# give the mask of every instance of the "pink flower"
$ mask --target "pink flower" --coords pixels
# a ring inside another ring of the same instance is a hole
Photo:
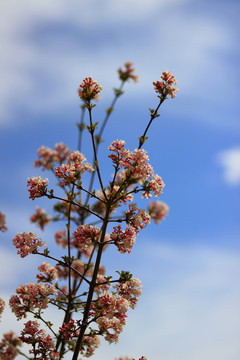
[[[68,293],[69,293],[67,286],[59,286],[58,289],[57,293],[57,297],[56,299],[58,300],[62,300],[67,301],[68,297]]]
[[[30,282],[25,285],[20,285],[16,290],[16,295],[11,296],[9,303],[12,310],[16,315],[17,319],[21,319],[22,317],[26,318],[26,311],[33,311],[36,309],[46,309],[49,301],[48,297],[51,295],[57,294],[55,286],[53,284],[52,286],[38,283],[36,284]]]
[[[65,340],[68,341],[73,339],[73,337],[75,337],[79,335],[79,330],[76,331],[76,324],[74,319],[72,319],[66,324],[65,322],[62,327],[59,328],[59,331],[62,335]]]
[[[138,209],[136,206],[136,203],[133,203],[129,205],[129,210],[130,211],[126,212],[127,224],[131,225],[135,230],[137,234],[139,231],[139,229],[142,229],[146,227],[150,222],[150,216],[146,211],[142,209]]]
[[[98,347],[100,343],[99,337],[96,335],[92,334],[91,336],[85,336],[83,337],[83,341],[80,349],[80,353],[86,357],[90,357]],[[59,331],[62,335],[65,340],[69,342],[69,341],[73,342],[73,341],[75,337],[76,339],[79,334],[79,329],[77,329],[77,325],[74,319],[72,319],[66,324],[64,323],[62,327],[59,328]]]
[[[7,226],[6,228],[5,216],[0,210],[0,231],[4,232],[8,230]]]
[[[132,280],[123,283],[119,283],[113,287],[117,290],[117,291],[119,295],[129,301],[129,306],[133,309],[135,308],[142,291],[141,290],[142,285],[140,280],[135,278],[130,279]]]
[[[120,165],[124,167],[124,169],[130,172],[131,174],[131,178],[132,178],[136,181],[142,183],[148,179],[153,174],[153,170],[152,166],[148,163],[149,159],[147,152],[143,149],[137,149],[133,151],[135,152],[131,152],[127,158],[121,160]]]
[[[64,248],[66,247],[68,243],[68,239],[66,234],[66,230],[60,230],[55,233],[55,239],[56,243]]]
[[[52,168],[54,164],[53,159],[53,150],[47,147],[43,146],[42,146],[38,149],[38,153],[39,160],[37,160],[34,162],[34,166],[37,167],[38,167],[42,166],[44,171],[46,169],[48,170]]]
[[[33,223],[35,223],[42,229],[40,230],[44,230],[44,227],[50,223],[50,219],[51,219],[50,215],[47,215],[45,210],[40,208],[37,205],[36,207],[36,212],[30,217],[30,221]]]
[[[69,273],[69,269],[68,268],[64,266],[56,265],[56,269],[58,274],[58,278],[62,279],[66,279],[67,278]]]
[[[128,301],[122,297],[118,295],[108,294],[104,294],[95,304],[92,308],[92,316],[100,316],[96,321],[99,327],[99,330],[102,332],[105,339],[107,341],[110,343],[114,342],[118,342],[118,338],[120,333],[121,333],[126,322],[126,317],[127,317],[126,313],[129,307]]]
[[[14,333],[15,332],[10,331],[9,333],[3,334],[3,338],[1,342],[0,343],[0,359],[3,360],[12,360],[18,355],[17,348],[18,347],[22,345],[21,341],[19,339]]]
[[[101,264],[100,263],[98,271],[98,275],[104,275],[106,272],[105,266]],[[93,263],[92,265],[89,269],[87,273],[87,276],[91,277],[93,276],[94,268]]]
[[[29,351],[30,354],[34,354],[34,358],[36,358],[40,359],[39,355],[40,355],[42,360],[49,360],[47,359],[58,360],[59,358],[59,354],[55,351],[55,347],[54,343],[50,335],[47,335],[44,329],[39,329],[40,324],[36,321],[28,321],[25,325],[20,337],[18,338],[23,342],[33,345],[33,349]]]
[[[54,150],[44,146],[41,146],[38,150],[38,155],[39,159],[34,162],[34,166],[37,167],[41,167],[41,165],[44,171],[46,169],[49,170],[54,167],[54,162],[63,163],[61,162],[65,161],[69,154],[69,151],[67,146],[62,143],[57,143],[59,144],[55,144]]]
[[[127,201],[133,201],[133,195],[131,194],[126,194],[126,193],[125,189],[119,191],[119,187],[118,185],[114,185],[112,189],[107,189],[106,188],[105,193],[108,199],[116,196],[116,200],[117,200],[112,206],[110,212],[111,215],[116,209],[122,203],[126,204]],[[96,195],[100,200],[96,202],[95,202],[92,208],[93,211],[96,212],[104,217],[105,216],[106,208],[106,204],[102,201],[101,200],[105,200],[105,197],[102,191],[98,190],[96,191]],[[117,191],[119,193],[116,195]]]
[[[34,233],[28,232],[26,233],[20,233],[15,236],[12,241],[14,246],[18,249],[18,253],[22,258],[28,255],[29,254],[36,252],[38,247],[45,246],[47,245],[40,239],[38,239],[36,234]]]
[[[53,266],[46,262],[43,262],[38,268],[39,271],[43,273],[41,275],[41,273],[37,275],[38,282],[47,282],[51,283],[54,280],[58,279],[58,270]]]
[[[55,162],[62,163],[66,160],[70,153],[70,152],[68,148],[64,143],[60,142],[60,143],[55,144],[54,148],[54,152],[53,159]]]
[[[79,96],[82,100],[87,101],[93,100],[94,99],[98,99],[98,95],[99,95],[102,89],[102,86],[101,86],[95,81],[90,77],[86,78],[85,78],[80,85],[78,90]]]
[[[74,240],[72,243],[73,245],[78,247],[79,251],[83,251],[85,250],[91,245],[95,242],[98,242],[100,239],[100,230],[97,226],[87,225],[89,224],[85,224],[83,225],[79,225],[77,229],[73,234]]]
[[[83,261],[79,259],[75,259],[72,263],[72,268],[73,268],[80,274],[88,277],[92,277],[94,268],[92,264],[90,266],[88,270],[86,272],[85,270],[87,266],[87,264],[83,262]],[[71,270],[71,274],[75,279],[79,278],[79,276],[76,272]]]
[[[163,72],[161,77],[162,81],[153,82],[154,88],[156,92],[156,93],[160,94],[161,97],[166,98],[169,94],[173,99],[176,95],[176,93],[179,89],[175,86],[173,86],[177,84],[176,78],[175,80],[174,76],[168,71],[164,71],[166,72]]]
[[[29,178],[28,183],[27,181],[27,186],[31,188],[28,190],[30,194],[29,198],[33,200],[36,198],[46,195],[47,189],[48,179],[43,179],[39,176],[40,177],[33,177]]]
[[[66,164],[62,164],[62,166],[55,169],[56,171],[56,176],[61,179],[61,178],[65,180],[61,182],[61,185],[66,185],[70,183],[80,179],[81,175],[85,173],[85,171],[91,172],[94,171],[93,167],[88,163],[84,163],[86,159],[83,154],[82,154],[78,151],[72,152],[68,159]]]
[[[0,299],[0,318],[4,310],[5,305],[5,301],[1,298]]]
[[[98,348],[100,344],[100,340],[98,336],[93,334],[94,335],[88,336],[84,336],[82,344],[80,349],[80,353],[85,357],[89,357],[93,355],[94,351]]]
[[[109,284],[111,283],[107,283],[102,285],[98,285],[96,284],[100,284],[106,282],[106,278],[102,275],[98,274],[97,276],[95,289],[94,287],[94,289],[95,293],[100,294],[98,295],[103,294],[109,293],[108,292],[111,285]]]
[[[159,197],[162,193],[165,185],[161,177],[157,174],[153,176],[153,177],[150,181],[150,185],[151,191],[153,191],[155,197]]]
[[[120,160],[127,158],[129,155],[129,150],[125,148],[125,141],[123,140],[116,140],[112,142],[108,148],[108,149],[114,153],[116,153],[108,156],[108,157],[112,159],[112,160],[115,164],[119,164],[120,162]]]
[[[125,177],[128,175],[130,179],[134,180],[134,181],[142,183],[153,175],[153,169],[149,162],[149,158],[146,151],[143,149],[136,149],[132,152],[124,148],[125,142],[121,140],[119,141],[115,141],[107,148],[115,153],[107,156],[112,159],[113,163],[122,167],[126,170]]]
[[[149,214],[156,224],[159,224],[165,217],[169,212],[169,208],[167,204],[161,201],[151,201],[148,207]]]
[[[134,74],[135,68],[132,62],[125,62],[124,67],[125,65],[125,69],[123,71],[120,67],[118,70],[119,75],[119,79],[125,82],[131,79],[135,82],[139,81],[138,80],[138,76]]]
[[[102,191],[98,190],[97,190],[95,194],[100,200],[96,201],[93,205],[92,208],[93,211],[99,214],[103,217],[105,216],[106,208],[106,206],[104,202],[102,202],[105,201],[105,197]],[[105,190],[105,193],[108,198],[109,191],[107,190]],[[103,200],[104,201],[100,201],[102,200]]]
[[[162,179],[159,175],[155,174],[157,175],[153,175],[150,181],[144,185],[144,191],[142,194],[142,198],[150,199],[149,198],[153,197],[151,193],[152,191],[155,197],[159,197],[162,193],[165,186],[165,185]]]
[[[116,226],[118,227],[113,227],[114,231],[110,234],[110,238],[114,241],[114,243],[117,247],[119,252],[122,253],[127,253],[125,252],[131,253],[131,250],[136,240],[136,232],[134,228],[130,226],[127,226],[126,230],[122,231],[121,229],[121,225]]]

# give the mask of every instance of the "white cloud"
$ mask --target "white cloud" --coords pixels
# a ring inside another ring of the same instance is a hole
[[[223,168],[223,175],[224,179],[228,184],[233,185],[239,185],[240,183],[240,147],[235,147],[230,149],[229,149],[219,152],[216,157],[217,161]]]
[[[231,32],[221,23],[206,16],[202,16],[192,13],[190,17],[182,5],[191,4],[192,0],[148,1],[126,0],[119,2],[108,0],[102,1],[100,6],[98,1],[35,1],[23,0],[20,7],[18,0],[13,0],[9,2],[5,1],[0,15],[2,51],[0,63],[1,79],[0,89],[1,107],[1,126],[8,126],[16,120],[16,108],[12,105],[22,106],[30,112],[49,113],[55,109],[72,105],[77,102],[76,89],[83,76],[88,76],[90,70],[93,77],[110,89],[114,86],[115,69],[125,60],[132,60],[136,62],[141,81],[131,95],[138,98],[152,92],[152,82],[167,67],[175,73],[184,94],[196,94],[207,97],[221,96],[219,82],[219,72],[223,74],[220,82],[224,81],[224,73],[219,51],[233,47]],[[63,32],[53,31],[54,26],[68,30]],[[206,74],[211,71],[211,81],[206,82]],[[228,83],[234,93],[233,84],[229,84],[231,77],[228,70]],[[116,39],[110,42],[109,31]],[[153,54],[150,60],[148,54]]]
[[[143,294],[137,307],[134,311],[129,311],[129,316],[126,327],[121,335],[119,344],[110,346],[103,341],[103,344],[92,358],[99,360],[112,360],[119,355],[129,355],[137,359],[143,354],[150,360],[203,360],[210,360],[214,359],[223,360],[238,360],[240,352],[239,342],[240,322],[240,313],[238,301],[240,294],[239,282],[240,268],[240,257],[239,253],[207,246],[187,246],[181,247],[176,245],[158,244],[149,238],[147,244],[138,246],[136,250],[137,254],[133,254],[134,262],[131,257],[125,258],[127,262],[131,263],[131,268],[143,281]],[[0,327],[1,332],[6,331],[6,316],[9,316],[8,328],[15,327],[15,320],[7,311]],[[54,321],[59,317],[56,312],[52,315],[47,315]],[[2,285],[2,290],[6,299],[6,293]],[[17,324],[19,332],[21,327]]]

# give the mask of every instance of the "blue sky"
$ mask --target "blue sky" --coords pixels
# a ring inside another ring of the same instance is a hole
[[[108,360],[121,355],[138,356],[145,355],[150,360],[196,360],[200,359],[238,360],[240,355],[238,340],[240,333],[239,289],[240,255],[239,249],[240,137],[239,108],[239,29],[238,18],[240,3],[235,1],[173,0],[72,1],[30,1],[4,0],[0,6],[1,39],[0,72],[2,80],[0,86],[0,143],[2,158],[0,210],[5,213],[9,231],[1,235],[1,267],[11,264],[9,272],[0,281],[3,297],[13,293],[18,283],[33,280],[27,266],[33,267],[36,261],[33,257],[23,262],[17,257],[10,240],[18,232],[39,230],[28,222],[36,204],[27,198],[26,177],[43,175],[32,166],[38,148],[42,145],[52,147],[61,140],[74,149],[77,143],[76,123],[80,115],[77,89],[83,78],[90,75],[103,86],[101,99],[94,111],[95,120],[100,122],[112,98],[112,88],[119,85],[116,69],[126,61],[134,62],[139,79],[139,84],[127,84],[124,97],[120,99],[105,132],[105,138],[100,159],[107,179],[111,172],[110,164],[106,163],[107,146],[115,139],[124,139],[132,151],[149,118],[148,109],[156,106],[158,102],[151,83],[161,78],[162,71],[168,69],[175,75],[180,89],[176,98],[163,103],[160,118],[156,119],[149,131],[149,139],[145,147],[156,172],[162,176],[166,185],[162,199],[170,205],[169,217],[159,227],[153,224],[140,235],[132,255],[120,256],[113,251],[106,256],[109,272],[126,267],[143,281],[143,294],[139,305],[129,317],[129,321],[118,345],[105,346],[92,358]],[[7,311],[0,326],[0,332],[5,332],[14,321]],[[86,138],[84,153],[91,160],[91,149]],[[49,201],[39,200],[38,205],[50,209]],[[50,229],[40,236],[50,238],[55,231]]]

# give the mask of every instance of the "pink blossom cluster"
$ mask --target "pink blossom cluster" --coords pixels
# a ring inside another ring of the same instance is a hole
[[[145,228],[150,222],[150,216],[147,212],[142,209],[138,209],[135,203],[129,205],[129,210],[126,214],[126,218],[127,226],[125,230],[121,230],[121,225],[116,226],[118,227],[113,227],[113,231],[110,235],[110,238],[114,243],[117,247],[120,253],[127,253],[125,252],[131,253],[131,250],[136,240],[136,236],[139,232],[139,230]]]
[[[120,164],[121,168],[123,165],[123,163],[124,159],[128,158],[130,153],[128,149],[125,148],[125,144],[126,144],[124,140],[116,140],[112,142],[108,148],[108,150],[112,151],[114,153],[108,156],[108,157],[112,159],[113,163],[117,164],[116,165]]]
[[[86,160],[85,156],[78,151],[76,151],[71,153],[68,159],[66,164],[62,164],[61,167],[58,167],[54,170],[56,170],[56,176],[60,179],[64,179],[61,183],[61,185],[67,185],[75,181],[80,179],[81,175],[85,173],[85,171],[92,172],[94,171],[93,167],[88,163],[84,163],[85,159]]]
[[[143,149],[135,149],[132,153],[124,147],[126,141],[119,140],[112,142],[108,149],[114,153],[108,156],[110,157],[115,165],[125,169],[121,174],[122,183],[126,178],[130,182],[137,182],[143,185],[143,191],[142,197],[146,198],[150,198],[152,196],[150,192],[154,192],[154,196],[159,197],[163,190],[164,184],[160,176],[156,174],[154,174],[152,166],[149,163],[149,158],[146,151]]]
[[[114,287],[117,291],[119,295],[129,301],[129,305],[133,310],[136,306],[142,291],[141,289],[142,285],[140,280],[136,278],[132,278],[130,281],[122,282],[115,285]]]
[[[155,175],[153,175],[153,176],[148,185],[148,186],[145,187],[145,190],[143,194],[142,193],[142,197],[147,199],[151,197],[150,191],[152,191],[153,192],[155,197],[159,197],[162,193],[165,185],[161,177],[157,174]]]
[[[52,286],[43,284],[30,282],[24,285],[20,284],[16,290],[16,295],[11,296],[9,303],[13,313],[14,313],[19,321],[22,317],[26,318],[26,312],[30,310],[31,312],[35,309],[43,309],[47,308],[49,300],[48,296],[52,295],[57,294],[55,286],[53,284]]]
[[[117,201],[112,205],[110,213],[111,215],[121,203],[126,204],[127,201],[133,201],[133,195],[131,194],[126,194],[126,192],[124,189],[120,190],[120,186],[116,185],[114,185],[111,191],[108,189],[105,190],[105,195],[106,195],[108,199],[112,197],[113,198],[118,193],[117,197],[118,201]],[[96,212],[104,217],[105,215],[106,210],[106,206],[104,202],[105,201],[105,197],[102,191],[97,189],[96,194],[96,195],[100,200],[98,201],[94,204],[92,209]]]
[[[72,268],[76,270],[76,271],[82,275],[84,274],[85,270],[85,264],[82,260],[78,259],[75,259],[72,263]],[[74,271],[71,271],[71,276],[72,274],[73,278],[77,279],[79,275]],[[89,274],[90,273],[86,272],[85,276],[89,276]]]
[[[113,209],[114,211],[116,207],[120,206],[120,204],[126,204],[127,201],[133,201],[133,195],[128,193],[127,194],[125,189],[120,189],[120,186],[118,185],[114,185],[112,189],[111,193],[107,191],[106,193],[108,197],[116,197],[116,193],[117,195],[117,200],[118,200],[113,207]]]
[[[84,101],[89,101],[94,99],[97,100],[102,89],[102,86],[101,86],[95,81],[90,77],[86,78],[85,78],[80,85],[78,91],[79,97]]]
[[[89,270],[85,271],[86,265],[83,261],[79,259],[75,259],[72,263],[72,268],[76,270],[79,274],[87,276],[91,276],[93,273],[92,266]],[[71,271],[71,274],[74,279],[76,279],[80,276],[74,271]]]
[[[40,177],[30,177],[27,183],[27,186],[30,187],[28,190],[30,194],[29,198],[33,200],[36,198],[42,197],[42,196],[46,195],[47,189],[48,179],[43,179],[39,176]]]
[[[0,359],[3,360],[12,360],[18,355],[17,348],[18,347],[22,345],[22,343],[19,339],[14,333],[15,332],[10,331],[9,333],[3,334],[3,338],[1,342],[0,343]]]
[[[165,217],[169,212],[169,208],[167,204],[161,201],[151,201],[148,207],[149,214],[156,224],[159,224]]]
[[[111,284],[106,282],[106,278],[103,275],[99,274],[97,276],[96,283],[96,287],[94,289],[95,293],[99,294],[97,295],[104,294],[108,293],[109,290],[111,285],[109,285]],[[102,285],[97,285],[101,283]],[[103,284],[102,283],[105,283]]]
[[[72,340],[74,338],[72,337],[77,337],[79,334],[79,330],[76,330],[76,323],[74,319],[71,319],[68,323],[64,323],[62,327],[59,328],[59,333],[61,333],[63,337],[66,341]]]
[[[139,229],[142,229],[146,227],[150,222],[151,217],[150,216],[145,210],[137,208],[136,203],[133,203],[129,205],[129,210],[130,211],[126,212],[127,225],[128,224],[134,228],[137,234],[139,231]]]
[[[145,149],[135,149],[134,152],[129,152],[129,154],[126,158],[121,161],[120,165],[124,167],[124,169],[131,173],[131,177],[135,179],[135,181],[140,181],[138,182],[142,183],[150,178],[151,178],[152,174],[153,174],[153,170],[152,166],[148,163],[149,158]]]
[[[5,302],[1,297],[0,300],[0,318],[4,310],[5,306]]]
[[[77,205],[71,204],[68,202],[64,200],[62,200],[61,205],[60,205],[63,210],[64,208],[66,211],[67,213],[69,209],[70,204],[71,206],[71,212],[77,212],[79,211],[79,207]],[[68,200],[67,197],[66,200]]]
[[[105,339],[107,341],[110,343],[114,342],[118,342],[119,335],[122,331],[126,321],[126,317],[127,317],[126,313],[129,307],[129,302],[124,298],[118,295],[108,294],[104,294],[97,302],[91,305],[91,315],[97,317],[98,317],[96,321],[98,325],[100,331],[102,332]]]
[[[119,68],[118,71],[120,80],[125,81],[127,81],[131,79],[135,82],[139,81],[138,80],[138,76],[134,74],[135,68],[132,62],[125,62],[124,67],[125,65],[125,69],[123,69]]]
[[[127,194],[125,190],[120,190],[120,186],[116,185],[115,185],[112,192],[113,196],[117,193],[118,193],[118,198],[119,198],[117,203],[118,205],[122,203],[122,204],[126,205],[126,202],[129,201],[133,201],[133,195],[128,193]]]
[[[45,242],[44,242],[39,238],[37,238],[37,234],[29,232],[25,233],[20,233],[15,236],[12,241],[14,246],[18,249],[18,254],[23,258],[29,254],[35,253],[36,252],[38,247],[45,246],[46,246]]]
[[[100,340],[98,336],[93,334],[94,335],[89,336],[85,336],[83,337],[83,341],[80,349],[80,353],[84,356],[86,357],[90,357],[99,346],[100,344]],[[66,324],[64,323],[62,327],[59,328],[59,331],[62,335],[65,340],[71,343],[74,339],[78,337],[80,331],[77,329],[76,320],[72,319]]]
[[[34,359],[51,360],[58,360],[59,358],[59,353],[55,351],[55,347],[52,339],[49,334],[48,336],[46,333],[43,329],[39,329],[40,324],[36,321],[28,321],[25,325],[24,329],[22,330],[21,335],[19,338],[22,342],[33,345],[33,349],[28,351],[30,352],[29,353],[34,355]],[[40,356],[42,357],[37,357]]]
[[[33,223],[35,223],[39,226],[41,230],[44,230],[45,226],[49,224],[51,219],[50,215],[47,215],[45,210],[40,208],[37,206],[36,205],[36,210],[34,214],[30,217],[30,221]]]
[[[0,210],[0,231],[4,232],[8,230],[8,228],[6,226],[5,216]]]
[[[168,71],[164,71],[166,72],[163,72],[161,77],[162,81],[159,81],[153,82],[154,88],[156,92],[157,93],[164,98],[165,98],[169,95],[172,97],[170,98],[175,98],[176,94],[176,93],[179,89],[175,86],[177,83],[177,82],[174,76]]]
[[[55,239],[56,243],[64,248],[67,246],[68,242],[67,236],[66,234],[66,230],[60,230],[55,233]]]
[[[67,146],[65,144],[61,143],[56,143],[54,149],[49,148],[44,146],[41,146],[38,150],[38,155],[39,159],[34,162],[34,166],[37,167],[42,167],[43,170],[47,169],[48,170],[52,169],[54,165],[54,162],[61,163],[65,161],[69,155],[69,151]]]
[[[41,273],[37,275],[38,282],[47,282],[51,283],[53,280],[57,280],[58,278],[58,272],[56,268],[45,261],[45,262],[41,263],[43,264],[39,266],[38,269]]]
[[[72,243],[74,246],[78,247],[79,251],[84,251],[90,246],[94,243],[99,241],[100,239],[100,230],[97,226],[87,225],[89,224],[85,224],[83,225],[79,225],[77,229],[75,231],[73,235],[74,239]]]
[[[58,274],[58,278],[61,279],[66,279],[68,277],[69,271],[68,267],[57,265],[56,264],[56,269]]]
[[[121,225],[116,226],[118,227],[113,227],[113,231],[110,235],[110,239],[113,240],[114,244],[117,246],[118,250],[120,253],[124,253],[128,252],[130,255],[132,247],[135,243],[136,239],[136,232],[134,228],[130,226],[127,226],[125,230],[122,231],[121,226]]]
[[[63,301],[62,300],[66,301],[68,298],[69,290],[68,292],[68,287],[64,285],[65,286],[58,286],[57,295],[56,299],[59,300]]]
[[[100,340],[98,336],[96,335],[92,335],[90,336],[84,336],[82,344],[80,350],[81,355],[82,355],[85,357],[89,357],[93,355],[94,351],[98,348],[100,344]]]

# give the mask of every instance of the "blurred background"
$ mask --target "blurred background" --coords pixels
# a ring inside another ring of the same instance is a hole
[[[80,116],[80,102],[76,90],[85,77],[90,76],[103,86],[101,100],[93,111],[94,121],[101,122],[113,96],[112,88],[120,85],[116,70],[126,61],[133,61],[140,82],[126,84],[124,96],[120,98],[105,131],[104,142],[101,146],[100,162],[107,182],[112,171],[110,160],[106,162],[107,148],[113,140],[124,139],[128,148],[134,150],[149,119],[149,107],[154,108],[159,103],[151,82],[160,80],[162,71],[170,70],[178,81],[179,91],[176,98],[165,102],[160,111],[161,116],[154,121],[148,133],[149,138],[144,147],[147,151],[156,173],[162,176],[166,186],[161,197],[170,207],[169,216],[158,226],[153,223],[140,234],[131,255],[120,255],[114,248],[104,255],[107,274],[112,275],[115,270],[128,270],[143,282],[143,294],[136,309],[129,312],[127,324],[120,338],[119,344],[110,346],[104,342],[92,359],[107,360],[126,355],[137,358],[144,355],[150,360],[240,360],[240,288],[239,283],[240,267],[239,228],[240,158],[239,86],[239,20],[240,2],[232,0],[125,0],[118,1],[107,0],[35,0],[2,0],[0,6],[0,34],[1,42],[0,65],[0,146],[2,155],[0,181],[0,209],[5,215],[9,231],[0,235],[1,296],[6,300],[19,284],[34,280],[35,268],[43,261],[33,256],[22,259],[18,257],[11,241],[17,232],[34,231],[51,244],[55,229],[50,226],[43,233],[28,220],[37,205],[50,211],[52,203],[43,199],[33,201],[28,198],[26,183],[29,176],[49,176],[33,166],[38,148],[43,145],[53,148],[55,143],[62,141],[72,149],[77,147],[77,124]],[[19,333],[22,326],[6,308],[0,324],[0,334],[12,329]],[[90,162],[92,156],[90,142],[87,133],[82,151]],[[140,205],[147,208],[148,200]]]

